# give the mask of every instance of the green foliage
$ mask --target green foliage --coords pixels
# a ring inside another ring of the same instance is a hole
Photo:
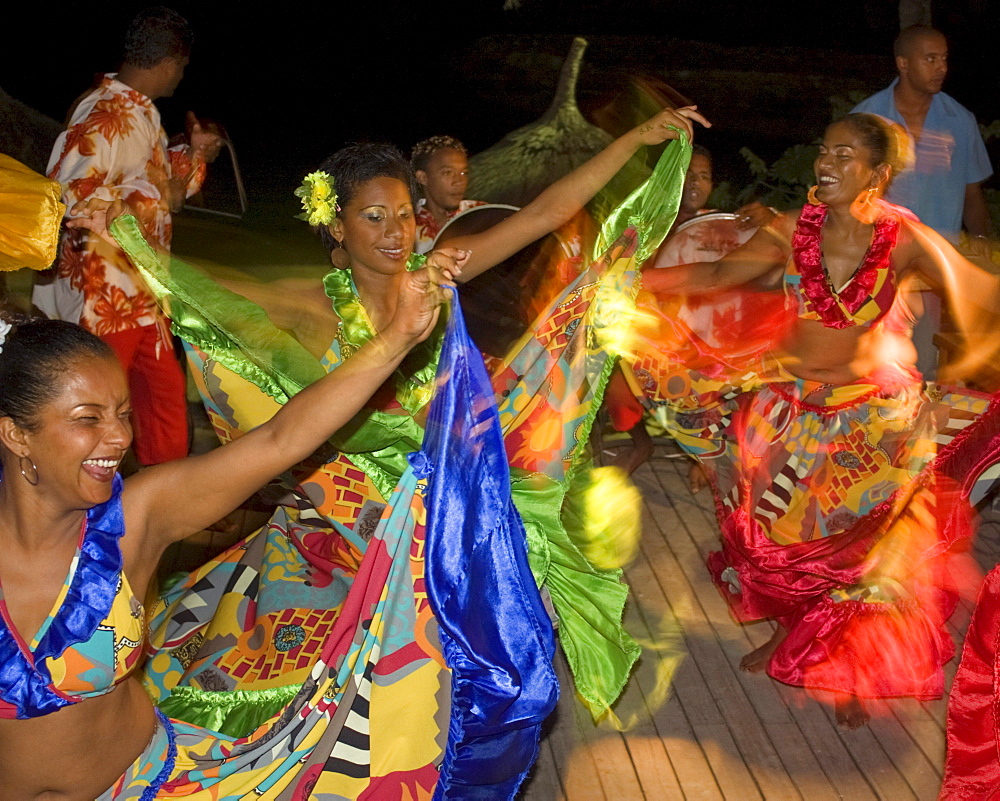
[[[746,162],[753,180],[747,185],[738,189],[728,182],[722,182],[715,187],[708,201],[708,207],[733,210],[755,199],[765,205],[785,209],[805,204],[807,190],[814,184],[812,168],[816,153],[815,145],[796,145],[786,150],[771,166],[748,148],[741,148],[740,154]]]
[[[1000,120],[995,120],[987,125],[981,124],[979,126],[984,142],[988,142],[993,139],[1000,138]]]

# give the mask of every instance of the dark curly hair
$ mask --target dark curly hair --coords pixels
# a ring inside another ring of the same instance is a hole
[[[333,178],[338,205],[343,209],[348,206],[361,186],[371,180],[384,177],[396,178],[406,186],[411,198],[416,195],[416,184],[410,165],[396,147],[387,143],[354,143],[343,148],[329,157],[319,166],[319,170],[329,173]],[[319,233],[322,241],[329,253],[339,245],[326,226],[319,226]]]
[[[166,58],[184,58],[189,57],[194,38],[193,32],[187,20],[175,11],[163,6],[155,6],[143,10],[131,21],[125,35],[123,58],[124,63],[143,69],[152,68]]]
[[[421,141],[414,145],[412,149],[410,162],[413,170],[426,170],[431,157],[438,151],[444,149],[453,149],[467,156],[467,149],[461,141],[448,135],[437,135]]]
[[[0,310],[0,319],[12,326],[0,346],[0,416],[10,417],[20,428],[30,431],[37,431],[39,410],[58,396],[67,367],[71,362],[82,357],[114,358],[114,352],[104,341],[77,325],[63,321],[29,317],[23,314]]]

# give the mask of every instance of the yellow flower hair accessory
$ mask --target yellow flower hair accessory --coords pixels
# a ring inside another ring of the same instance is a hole
[[[337,200],[333,178],[327,173],[323,171],[316,171],[305,176],[301,185],[294,192],[295,196],[299,197],[304,211],[297,218],[307,221],[311,226],[328,225],[333,221],[340,210]]]

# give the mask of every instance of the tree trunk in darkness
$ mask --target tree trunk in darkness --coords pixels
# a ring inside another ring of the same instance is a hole
[[[899,5],[899,13],[900,29],[919,24],[930,26],[932,23],[931,4],[931,0],[900,0]]]

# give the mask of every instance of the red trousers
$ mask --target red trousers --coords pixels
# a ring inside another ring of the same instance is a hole
[[[604,402],[614,429],[620,432],[632,430],[642,420],[644,409],[625,378],[623,371],[632,369],[629,365],[620,361],[612,373],[605,389]]]
[[[157,326],[148,325],[107,335],[101,337],[114,351],[126,374],[133,406],[134,449],[138,460],[142,465],[150,465],[185,457],[188,452],[188,430],[185,377],[169,339],[165,340]]]

